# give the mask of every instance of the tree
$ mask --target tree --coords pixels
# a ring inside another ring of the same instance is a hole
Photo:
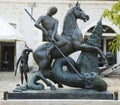
[[[112,6],[111,10],[105,9],[103,12],[102,16],[103,18],[107,18],[120,29],[120,0],[116,3],[112,5],[114,6]],[[109,50],[113,51],[111,52],[114,53],[118,51],[120,51],[120,35],[118,34],[117,34],[113,41],[109,43],[109,47],[110,45]]]

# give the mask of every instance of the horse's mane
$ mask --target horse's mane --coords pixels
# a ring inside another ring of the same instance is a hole
[[[75,7],[71,8],[66,14],[64,20],[63,26],[63,30],[62,35],[71,35],[72,34],[70,30],[73,29],[75,29],[77,25],[75,16],[74,15],[74,11]]]

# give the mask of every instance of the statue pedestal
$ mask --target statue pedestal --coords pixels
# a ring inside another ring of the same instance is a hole
[[[107,100],[112,100],[113,98],[113,94],[108,92],[98,92],[94,90],[78,89],[59,89],[55,90],[42,90],[38,91],[34,90],[30,90],[19,92],[5,92],[4,94],[4,98],[5,100],[10,99],[95,99],[104,100],[102,99]]]

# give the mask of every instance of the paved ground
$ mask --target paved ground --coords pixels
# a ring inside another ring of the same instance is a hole
[[[9,91],[13,90],[16,86],[16,84],[20,83],[19,79],[19,75],[16,76],[15,77],[13,72],[0,72],[0,99],[3,99],[3,95],[4,91]]]
[[[11,90],[15,89],[16,85],[19,84],[20,84],[20,76],[18,73],[16,77],[15,77],[13,72],[0,72],[0,100],[4,99],[3,98],[3,93],[6,91],[13,91]],[[108,84],[108,91],[113,92],[118,91],[119,93],[119,100],[120,98],[120,78],[104,78],[104,79]]]

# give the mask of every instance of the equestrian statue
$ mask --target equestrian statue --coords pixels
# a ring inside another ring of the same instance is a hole
[[[58,22],[56,18],[55,20],[52,16],[57,12],[57,8],[55,7],[50,8],[46,15],[44,16],[40,16],[36,22],[34,26],[41,30],[42,30],[45,42],[46,40],[47,42],[37,47],[37,48],[34,52],[33,50],[33,55],[34,59],[39,67],[39,69],[28,81],[27,88],[29,89],[40,90],[44,89],[44,85],[38,82],[38,80],[42,80],[48,86],[53,90],[57,89],[56,88],[54,84],[49,81],[50,80],[58,84],[58,87],[62,87],[62,84],[65,85],[72,87],[84,88],[95,89],[93,90],[103,91],[107,90],[107,85],[105,81],[97,74],[99,74],[98,57],[98,53],[102,58],[104,63],[107,64],[107,60],[100,48],[101,44],[102,36],[102,20],[99,21],[93,31],[93,32],[86,42],[84,42],[83,36],[81,31],[78,26],[77,21],[77,19],[80,19],[86,22],[89,20],[89,16],[85,14],[85,12],[80,8],[80,4],[77,2],[75,6],[70,9],[67,13],[64,19],[63,28],[63,32],[59,35],[57,34]],[[77,61],[76,63],[71,57],[70,59],[69,55],[75,52],[77,51],[81,51],[81,52]],[[66,66],[66,68],[63,67]]]

